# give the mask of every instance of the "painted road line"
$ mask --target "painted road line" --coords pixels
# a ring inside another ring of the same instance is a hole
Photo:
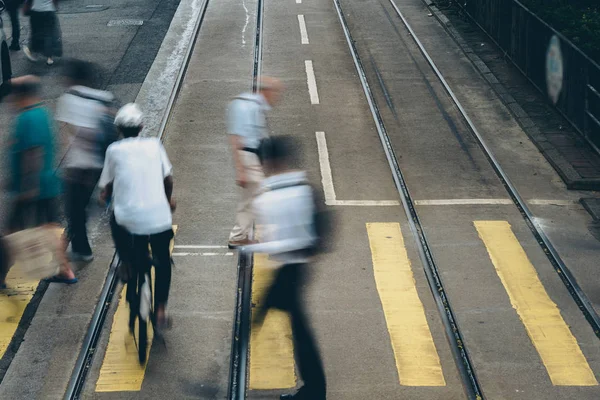
[[[366,200],[337,200],[331,204],[337,206],[396,206],[400,205],[399,201],[387,200],[380,201]]]
[[[296,0],[296,4],[301,4],[302,2],[302,0]]]
[[[305,66],[307,78],[307,82],[310,96],[311,104],[315,105],[316,104],[320,104],[319,99],[316,81],[315,75],[313,67],[313,64],[311,60],[305,60]]]
[[[399,223],[366,223],[371,250],[375,281],[382,305],[395,358],[400,384],[406,386],[446,386],[439,358],[428,324],[424,309],[417,292],[413,275],[400,228]]]
[[[228,248],[228,246],[220,245],[175,245],[174,248],[177,249],[215,249]]]
[[[564,206],[568,206],[579,205],[578,201],[568,200],[553,200],[537,199],[533,199],[526,202],[532,205],[543,205]]]
[[[438,199],[434,200],[414,200],[415,205],[426,206],[455,205],[507,205],[514,204],[511,199]]]
[[[309,42],[307,30],[305,22],[304,15],[298,15],[298,20],[300,29],[301,37],[301,43],[304,44],[309,44]]]
[[[211,252],[197,253],[186,252],[178,253],[174,253],[176,252],[172,253],[172,256],[223,256],[233,256],[234,252],[220,253]]]
[[[333,181],[327,145],[324,132],[316,132],[316,136],[319,158],[323,189],[324,189],[325,201],[327,205],[333,205],[336,201],[336,196]]]
[[[40,282],[27,277],[18,263],[12,266],[6,278],[7,289],[0,290],[0,359],[3,357],[17,329],[26,308],[29,304],[35,293]],[[61,237],[65,229],[57,229],[55,233]]]
[[[315,133],[316,135],[317,144],[320,168],[322,180],[321,180],[324,191],[326,205],[335,206],[399,206],[399,201],[373,201],[337,200],[333,182],[331,167],[325,133],[321,131]]]
[[[142,386],[148,361],[142,366],[139,364],[137,347],[133,337],[129,332],[129,307],[125,300],[126,292],[126,285],[122,290],[119,297],[117,309],[113,321],[108,343],[96,386],[96,392],[115,392],[140,391]],[[148,324],[148,340],[147,361],[149,359],[153,338],[153,331],[152,324]],[[151,270],[153,286],[155,282],[154,269]],[[174,247],[174,240],[172,240],[170,246],[171,253]],[[178,226],[177,225],[173,225],[173,229],[176,234]],[[135,331],[137,332],[137,320]]]
[[[511,303],[525,326],[527,332],[538,352],[553,384],[559,386],[594,386],[598,383],[571,331],[563,319],[557,306],[548,295],[539,278],[535,269],[506,221],[475,221],[474,224],[487,249],[490,258],[509,296]]]
[[[415,200],[415,205],[424,206],[461,205],[511,205],[515,203],[510,199],[435,199],[433,200]],[[526,202],[532,205],[544,205],[567,206],[575,205],[577,202],[570,200],[558,200],[536,199],[531,199]]]
[[[291,326],[289,315],[283,311],[272,309],[267,312],[262,328],[251,329],[250,346],[250,361],[249,388],[254,390],[267,389],[286,389],[295,387],[296,383]],[[252,294],[252,303],[256,305],[256,310],[263,304],[266,292],[273,280],[276,270],[270,266],[269,256],[262,254],[254,254]],[[255,238],[259,237],[264,228],[256,229]]]

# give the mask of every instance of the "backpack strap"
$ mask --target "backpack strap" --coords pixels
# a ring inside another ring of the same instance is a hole
[[[114,101],[108,101],[89,95],[84,94],[76,90],[71,88],[65,93],[78,97],[89,100],[95,101],[100,103],[107,107],[111,106],[113,102]]]

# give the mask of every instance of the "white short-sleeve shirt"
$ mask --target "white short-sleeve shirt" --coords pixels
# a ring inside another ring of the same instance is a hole
[[[162,145],[158,139],[154,138],[137,137],[124,139],[110,145],[107,150],[104,167],[99,184],[100,189],[106,187],[109,183],[113,182],[113,205],[116,222],[131,233],[139,235],[149,235],[163,232],[172,228],[172,216],[170,206],[165,193],[164,182],[165,178],[172,175],[172,166]]]

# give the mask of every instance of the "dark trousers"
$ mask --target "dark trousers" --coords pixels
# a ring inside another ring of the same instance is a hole
[[[161,305],[166,305],[169,295],[172,271],[171,266],[170,244],[174,234],[172,229],[152,235],[134,235],[118,224],[113,216],[111,220],[111,229],[116,248],[121,261],[130,264],[133,272],[142,271],[149,274],[151,266],[154,265],[155,269],[154,300],[154,309]],[[143,284],[143,280],[138,281],[138,274],[134,273],[128,278],[126,298],[134,310],[139,306],[135,301],[137,292]],[[150,257],[150,248],[153,253]]]
[[[58,19],[55,12],[41,12],[31,11],[30,16],[30,27],[31,31],[30,48],[32,52],[42,54],[46,57],[61,56],[63,51],[61,34]]]
[[[73,177],[66,182],[66,214],[68,225],[68,238],[71,243],[73,252],[83,255],[92,255],[92,250],[88,241],[87,228],[87,208],[100,174],[100,170],[81,170],[76,174],[68,172]]]
[[[286,264],[279,269],[273,282],[266,295],[264,306],[258,311],[254,320],[254,324],[261,324],[269,308],[274,308],[289,312],[291,319],[291,326],[298,370],[304,384],[301,392],[311,399],[318,400],[325,399],[326,393],[326,382],[324,370],[315,339],[304,309],[301,299],[301,289],[305,279],[307,264]]]
[[[6,8],[9,15],[11,21],[12,31],[12,44],[18,44],[20,40],[20,31],[19,10],[19,6],[11,6]]]

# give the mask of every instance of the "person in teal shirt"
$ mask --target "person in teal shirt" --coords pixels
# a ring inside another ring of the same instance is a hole
[[[60,181],[55,169],[55,133],[52,120],[48,110],[44,107],[38,94],[40,86],[39,78],[32,76],[26,76],[11,80],[11,101],[17,113],[9,145],[10,173],[9,191],[11,195],[12,209],[8,225],[8,232],[14,232],[38,226],[60,226],[58,207],[61,190]],[[78,282],[64,253],[64,244],[61,243],[57,258],[61,265],[59,274],[48,281],[72,284]],[[4,286],[8,267],[0,272],[0,287]]]
[[[36,198],[44,200],[57,198],[61,194],[60,181],[56,174],[54,163],[55,151],[55,137],[48,110],[40,102],[23,107],[16,119],[13,134],[11,140],[11,183],[10,192],[20,200],[30,200]]]

